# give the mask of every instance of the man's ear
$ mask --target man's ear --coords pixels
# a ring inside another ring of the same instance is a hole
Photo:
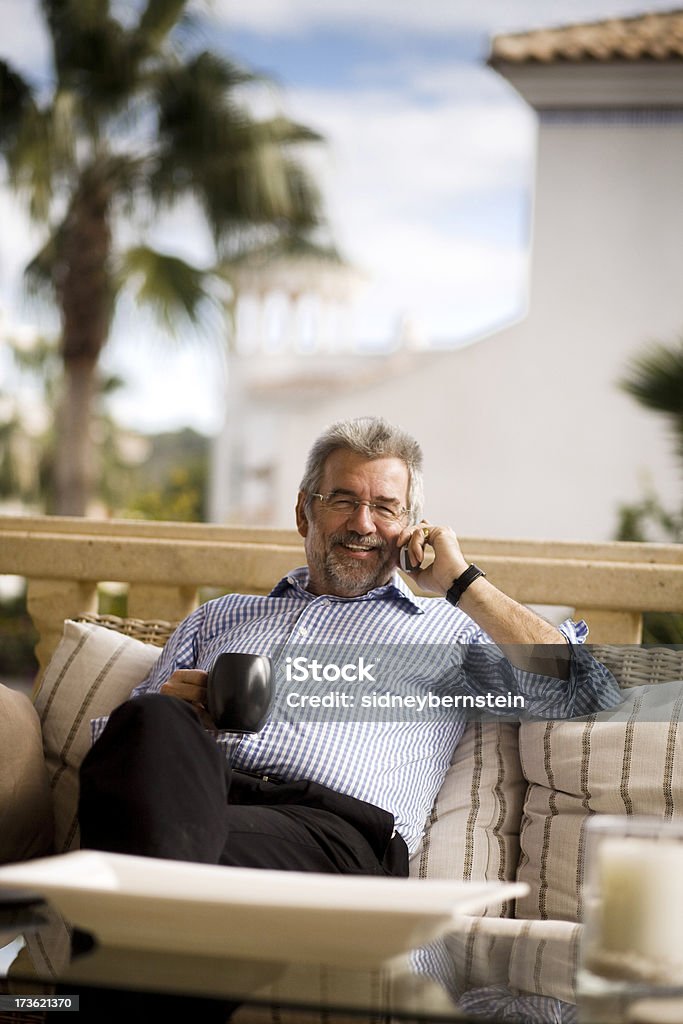
[[[306,537],[308,532],[309,525],[305,510],[305,506],[306,496],[304,492],[299,492],[295,511],[297,530],[302,537]]]

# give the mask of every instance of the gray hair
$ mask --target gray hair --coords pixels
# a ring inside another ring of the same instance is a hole
[[[408,504],[411,511],[411,522],[418,522],[422,517],[423,502],[422,451],[418,442],[402,429],[389,423],[382,418],[368,416],[339,421],[331,425],[316,439],[309,452],[300,489],[309,496],[318,491],[325,463],[330,454],[337,449],[349,450],[370,460],[386,457],[394,457],[403,461],[407,468],[409,477],[408,494]],[[310,508],[310,497],[305,504]]]

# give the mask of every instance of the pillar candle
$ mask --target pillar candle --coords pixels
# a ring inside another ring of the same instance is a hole
[[[683,843],[665,839],[625,837],[603,839],[598,848],[598,944],[607,954],[621,954],[651,964],[656,973],[680,973],[683,969]]]

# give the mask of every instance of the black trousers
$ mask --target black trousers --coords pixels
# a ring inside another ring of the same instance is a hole
[[[223,754],[186,703],[156,694],[126,702],[113,712],[103,733],[81,765],[79,812],[81,847],[195,862],[273,869],[402,876],[408,875],[408,851],[402,839],[393,833],[393,816],[386,811],[307,780],[279,783],[232,770]]]
[[[408,876],[408,851],[401,837],[393,834],[393,816],[384,810],[309,781],[283,782],[267,781],[233,769],[187,703],[160,695],[148,695],[126,702],[113,712],[106,727],[81,764],[79,811],[82,848],[205,863],[260,868],[354,874]],[[97,1004],[93,1019],[154,1020],[158,1013],[168,1011],[169,997],[130,997],[110,991],[82,994],[82,1011]],[[196,1001],[197,1021],[225,1020],[233,1008],[224,1002],[180,1000],[180,1008],[192,1010]]]

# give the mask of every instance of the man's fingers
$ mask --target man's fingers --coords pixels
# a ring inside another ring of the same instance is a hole
[[[399,561],[400,567],[405,571],[416,573],[426,557],[431,558],[433,554],[427,552],[430,534],[435,528],[423,520],[420,524],[407,528],[400,533],[397,539],[397,544],[399,551],[406,550],[407,560],[400,556]],[[413,568],[409,568],[405,561],[412,564]]]
[[[430,527],[425,521],[414,528],[411,534],[409,544],[409,549],[413,557],[411,560],[418,565],[424,560],[425,554],[425,545],[428,539],[430,532]]]
[[[206,671],[195,669],[177,669],[170,677],[169,682],[175,681],[180,683],[184,683],[192,685],[205,685],[209,675]]]
[[[160,692],[167,696],[172,696],[192,703],[204,705],[206,702],[208,672],[191,669],[181,669],[174,672],[166,683],[162,685]]]

